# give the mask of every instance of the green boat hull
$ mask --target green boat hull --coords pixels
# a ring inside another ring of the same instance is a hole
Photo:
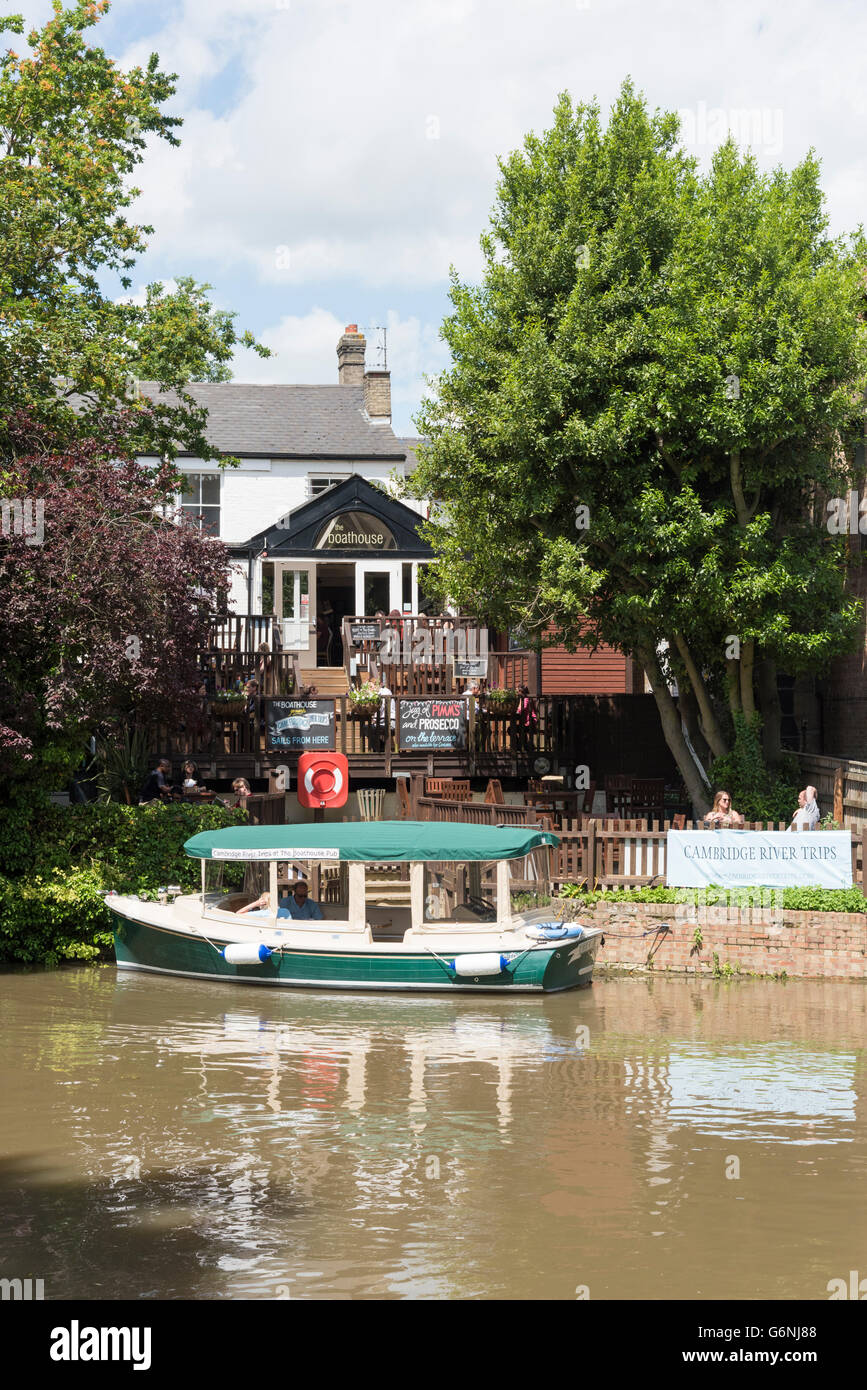
[[[113,913],[116,961],[119,969],[147,971],[245,984],[323,989],[456,992],[556,992],[589,984],[599,936],[508,952],[508,966],[495,975],[457,977],[447,962],[455,956],[423,950],[406,952],[361,949],[349,951],[287,949],[256,965],[232,965],[209,943],[183,933],[157,928]]]

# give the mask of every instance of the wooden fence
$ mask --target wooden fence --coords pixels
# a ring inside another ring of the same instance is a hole
[[[556,832],[560,844],[552,855],[550,877],[555,890],[565,883],[585,884],[590,889],[609,889],[648,886],[655,880],[663,887],[666,869],[666,835],[672,823],[605,819],[584,816],[573,820],[565,820]],[[524,807],[459,803],[439,799],[416,796],[414,802],[417,819],[499,825],[542,825],[551,829],[548,818]],[[851,832],[852,874],[853,884],[867,896],[863,866],[867,863],[867,830],[860,832]],[[787,831],[787,822],[750,822],[745,829]],[[700,822],[687,823],[687,829],[708,829]]]
[[[818,803],[823,814],[830,813],[839,824],[848,826],[860,833],[867,828],[867,763],[809,753],[798,754],[805,782],[816,787]]]

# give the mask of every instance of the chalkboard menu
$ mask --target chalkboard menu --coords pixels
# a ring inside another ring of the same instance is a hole
[[[302,750],[309,749],[334,750],[336,746],[335,739],[335,701],[327,699],[297,699],[288,698],[267,700],[266,744],[267,750],[294,749]]]
[[[467,740],[467,708],[464,700],[451,698],[407,699],[399,699],[399,750],[404,751],[419,749],[465,749]]]
[[[352,645],[358,646],[365,642],[379,641],[381,636],[379,624],[375,623],[350,624],[350,634]]]

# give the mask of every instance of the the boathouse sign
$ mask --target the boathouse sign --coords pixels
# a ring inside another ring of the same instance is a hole
[[[367,551],[378,552],[398,549],[396,540],[388,526],[370,513],[362,511],[347,511],[337,515],[327,523],[316,542],[316,549],[334,552]]]

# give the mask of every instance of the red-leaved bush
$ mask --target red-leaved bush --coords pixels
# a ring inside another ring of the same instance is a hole
[[[177,485],[177,471],[167,463],[144,468],[125,451],[131,425],[125,411],[101,421],[98,437],[83,438],[58,452],[49,433],[22,413],[5,422],[11,447],[0,464],[0,498],[23,503],[25,523],[43,513],[42,536],[21,534],[16,507],[6,505],[0,544],[0,774],[9,777],[24,772],[36,753],[62,745],[83,749],[87,737],[105,721],[120,718],[183,720],[196,708],[195,693],[199,683],[197,653],[205,646],[211,617],[228,588],[226,547],[188,522],[171,519]]]

